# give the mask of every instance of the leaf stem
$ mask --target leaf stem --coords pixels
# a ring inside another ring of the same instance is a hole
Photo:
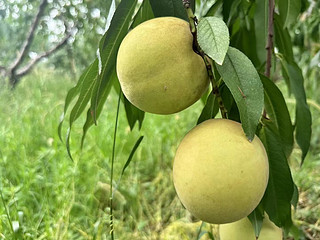
[[[116,140],[118,123],[120,104],[121,95],[122,95],[121,89],[120,89],[117,106],[116,118],[114,132],[113,144],[112,151],[111,165],[110,184],[110,193],[109,197],[110,201],[110,231],[111,239],[114,240],[114,231],[113,212],[113,176],[114,168],[115,150]]]
[[[214,67],[214,65],[212,59],[204,53],[204,52],[200,47],[197,41],[197,33],[196,26],[198,21],[191,8],[190,7],[190,0],[182,0],[188,16],[190,27],[191,32],[193,36],[193,47],[195,51],[196,52],[202,57],[205,63],[207,71],[210,81],[212,85],[212,92],[216,97],[219,104],[220,111],[223,118],[227,118],[227,112],[220,94],[219,88],[214,77],[213,71]]]

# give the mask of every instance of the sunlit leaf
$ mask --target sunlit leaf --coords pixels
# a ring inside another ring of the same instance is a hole
[[[263,87],[258,73],[252,63],[245,55],[235,48],[229,47],[225,60],[221,66],[215,64],[222,78],[226,85],[229,89],[233,96],[237,104],[240,113],[240,117],[244,131],[249,140],[253,140],[259,120],[263,109],[264,101]]]
[[[62,140],[62,135],[61,133],[62,129],[62,125],[66,114],[69,106],[74,98],[78,95],[82,86],[84,80],[91,68],[94,63],[91,64],[91,65],[87,67],[87,69],[83,72],[78,81],[75,87],[71,88],[68,92],[65,100],[64,111],[61,116],[58,128],[58,132],[60,140]]]
[[[73,123],[81,114],[87,105],[91,97],[92,91],[98,75],[98,62],[96,59],[93,64],[90,67],[84,76],[83,83],[81,87],[79,96],[77,101],[73,107],[70,114],[70,118],[69,123],[70,121],[70,128]]]
[[[225,57],[228,50],[229,42],[229,33],[228,28],[224,22],[220,18],[214,17],[206,17],[201,19],[199,23],[197,28],[198,32],[197,36],[197,40],[202,50],[213,60],[220,65],[223,63]]]
[[[114,14],[109,28],[106,35],[103,48],[100,52],[101,57],[100,61],[102,69],[99,73],[97,80],[97,84],[95,86],[91,100],[91,109],[93,116],[94,121],[96,122],[97,112],[97,108],[102,96],[104,91],[108,88],[108,84],[110,84],[111,75],[115,69],[117,52],[122,40],[126,35],[128,31],[129,27],[137,2],[137,0],[128,0],[126,1],[121,1]]]

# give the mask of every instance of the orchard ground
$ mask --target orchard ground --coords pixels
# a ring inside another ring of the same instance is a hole
[[[89,130],[82,152],[80,145],[84,115],[73,127],[71,146],[74,162],[68,158],[65,146],[58,138],[57,129],[67,91],[76,83],[65,74],[42,69],[36,70],[22,81],[14,91],[6,90],[1,85],[0,92],[0,188],[3,198],[0,202],[0,239],[14,239],[8,216],[16,232],[16,239],[58,239],[104,239],[108,231],[109,214],[99,209],[100,204],[96,199],[94,194],[98,181],[109,183],[109,166],[112,146],[117,97],[114,91],[110,95],[97,127],[93,127]],[[120,173],[136,140],[141,135],[145,135],[143,140],[119,185],[119,191],[123,197],[115,213],[115,235],[117,239],[179,239],[195,239],[200,223],[190,223],[190,217],[181,205],[176,195],[172,181],[172,161],[177,147],[181,139],[196,123],[203,105],[200,101],[190,108],[177,114],[166,116],[146,114],[140,133],[137,126],[130,132],[123,107],[120,108],[120,117],[116,148],[115,179],[119,179]],[[313,116],[313,133],[310,151],[302,168],[300,168],[300,153],[297,146],[290,159],[294,179],[300,190],[300,198],[294,221],[304,232],[308,239],[320,239],[320,150],[319,146],[320,126],[320,107],[316,103],[320,99],[315,93],[320,90],[307,86],[307,94]],[[294,120],[294,113],[292,97],[285,95]],[[280,83],[279,87],[286,92],[285,85]],[[67,121],[62,132],[66,133]],[[204,229],[211,229],[208,225]]]

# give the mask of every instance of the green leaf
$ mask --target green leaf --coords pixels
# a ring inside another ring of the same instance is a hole
[[[217,2],[216,0],[204,15],[205,17],[214,16],[216,13],[220,8],[223,2],[223,0],[217,0]]]
[[[131,26],[132,29],[141,23],[150,19],[154,18],[154,16],[149,0],[144,0],[139,9],[136,15],[135,16],[134,20]]]
[[[274,16],[274,30],[275,44],[278,49],[280,53],[282,53],[286,58],[287,59],[291,61],[294,61],[292,43],[291,38],[289,34],[288,29],[284,29],[284,26],[282,21],[278,14],[275,13]]]
[[[260,1],[256,1],[255,8],[254,21],[256,45],[257,56],[258,56],[260,62],[263,63],[266,61],[266,54],[267,52],[265,48],[266,44],[267,36],[267,32],[268,20],[266,16],[267,16],[267,7],[268,1],[266,0],[262,0]]]
[[[260,131],[259,136],[265,147],[268,156],[269,164],[269,179],[266,191],[262,200],[265,210],[269,216],[269,217],[276,225],[280,227],[289,226],[292,224],[291,219],[291,200],[293,195],[294,189],[293,181],[287,159],[283,150],[280,137],[275,126],[271,121],[263,119],[263,123],[264,125]]]
[[[136,151],[144,137],[145,136],[140,136],[138,140],[136,142],[132,149],[128,158],[122,170],[120,178],[121,179],[126,169],[129,165],[130,164],[135,152],[136,152]]]
[[[94,85],[95,85],[98,73],[98,62],[96,59],[89,67],[87,71],[84,73],[81,87],[78,99],[77,100],[71,111],[70,116],[69,123],[69,127],[67,131],[66,144],[67,151],[70,158],[73,160],[70,149],[70,136],[73,123],[74,123],[84,110],[88,103],[90,99]]]
[[[104,40],[103,48],[100,49],[99,68],[99,74],[97,79],[97,83],[95,86],[91,100],[91,109],[93,116],[94,121],[96,122],[97,116],[97,109],[99,102],[101,98],[108,87],[113,71],[115,71],[116,59],[117,53],[122,40],[126,35],[128,31],[137,2],[137,0],[129,0],[125,1],[121,1],[114,14]]]
[[[296,22],[301,9],[301,0],[279,0],[278,3],[278,5],[280,16],[284,24],[284,26],[282,27],[286,28],[290,26],[291,24]]]
[[[240,117],[244,131],[248,139],[251,141],[254,137],[259,120],[263,109],[264,102],[263,87],[259,75],[256,70],[251,61],[241,52],[235,48],[229,47],[225,60],[221,66],[216,64],[218,71],[226,85],[231,92],[235,100],[238,107],[240,113]]]
[[[197,124],[197,125],[204,121],[209,120],[207,119],[212,119],[218,112],[219,108],[215,94],[214,95],[212,91],[208,96],[207,99],[206,103],[198,119]]]
[[[295,183],[294,186],[294,190],[293,195],[291,201],[292,206],[296,209],[299,199],[299,191],[297,186],[296,185]]]
[[[201,19],[198,25],[197,30],[198,30],[197,35],[197,39],[199,44],[201,48],[209,57],[215,61],[220,65],[223,63],[225,57],[228,50],[229,42],[229,35],[228,28],[224,22],[220,18],[214,17],[206,17]]]
[[[194,13],[195,11],[195,7],[196,3],[195,5],[196,0],[191,0],[190,3],[191,4],[191,8],[193,11]]]
[[[92,64],[90,64],[82,74],[79,79],[76,85],[68,91],[65,101],[64,110],[60,118],[58,129],[58,134],[61,141],[62,139],[62,135],[61,133],[62,129],[62,125],[64,121],[65,116],[69,106],[74,98],[79,94],[81,87],[82,89],[83,82],[85,78],[90,70],[92,66]]]
[[[222,84],[219,89],[220,89],[220,94],[225,108],[227,112],[227,115],[228,119],[238,122],[241,122],[240,117],[239,111],[236,103],[230,91],[226,85],[224,84]]]
[[[291,120],[289,112],[285,101],[283,96],[281,92],[275,84],[270,79],[263,75],[260,75],[264,87],[265,97],[265,105],[266,111],[270,119],[276,126],[280,136],[284,151],[287,158],[291,154],[293,147],[294,140],[293,137],[293,131],[294,131]]]
[[[298,144],[302,151],[302,160],[301,164],[303,164],[306,155],[309,149],[310,145],[311,135],[311,131],[312,119],[310,110],[306,100],[306,96],[304,86],[304,81],[303,76],[301,70],[298,65],[294,62],[288,62],[285,58],[281,58],[282,67],[285,74],[289,79],[291,90],[296,100],[296,108],[295,131],[295,138]]]
[[[90,108],[89,108],[87,112],[87,115],[86,120],[83,126],[83,132],[81,140],[81,148],[83,148],[84,141],[88,130],[94,123],[93,114]],[[101,113],[106,101],[110,91],[112,84],[110,83],[103,93],[102,94],[99,100],[96,112],[96,118],[98,119]],[[114,77],[112,77],[111,81],[112,83],[112,80],[116,80],[116,75],[114,72]]]
[[[255,235],[257,238],[260,234],[261,228],[262,228],[263,218],[263,210],[262,210],[258,207],[262,204],[259,204],[257,208],[252,212],[250,214],[248,217],[254,229]]]
[[[71,127],[73,123],[81,114],[84,110],[88,103],[91,97],[92,91],[98,75],[98,62],[96,59],[90,66],[88,70],[85,74],[84,76],[83,83],[81,87],[80,92],[78,99],[70,113],[70,118],[69,122]]]
[[[156,0],[149,0],[155,17],[159,17],[170,16],[177,17],[185,20],[188,21],[188,17],[185,10],[183,5],[182,0],[160,0],[162,1]]]
[[[289,230],[289,231],[293,237],[293,239],[305,239],[305,235],[303,231],[293,224],[292,224]]]
[[[143,111],[142,111],[130,103],[124,95],[123,93],[123,98],[126,114],[129,125],[131,130],[134,128],[136,122],[138,121],[139,123],[139,129],[141,129],[142,123],[144,119],[145,112]]]
[[[224,22],[228,23],[229,24],[232,18],[237,14],[238,14],[238,6],[240,5],[241,1],[242,0],[224,0],[223,2],[222,9],[222,13]]]

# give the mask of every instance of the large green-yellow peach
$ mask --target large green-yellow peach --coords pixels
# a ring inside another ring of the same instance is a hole
[[[256,240],[255,233],[252,225],[247,217],[232,223],[224,224],[220,225],[220,230],[219,228],[220,236],[220,240]],[[269,220],[268,216],[265,215],[262,226],[260,234],[258,240],[282,240],[283,238],[282,230],[279,228]]]
[[[189,25],[186,21],[173,17],[160,17],[144,22],[129,32],[122,42],[119,49],[117,57],[117,74],[123,93],[132,104],[144,111],[159,114],[169,114],[178,112],[188,107],[198,100],[207,88],[209,83],[205,64],[202,58],[193,51],[193,37],[190,31]]]
[[[182,140],[177,150],[173,165],[173,179],[177,194],[182,203],[189,212],[203,221],[216,224],[228,223],[242,219],[251,213],[261,200],[267,186],[269,173],[269,168],[267,155],[264,147],[259,138],[255,136],[252,142],[249,142],[244,133],[241,124],[227,119],[211,119],[200,124],[191,130]]]

